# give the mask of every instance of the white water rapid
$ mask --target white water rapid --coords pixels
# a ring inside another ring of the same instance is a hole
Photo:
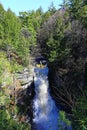
[[[34,126],[33,130],[60,130],[60,128],[58,126],[58,120],[59,116],[58,111],[59,111],[57,107],[56,106],[54,101],[50,95],[49,90],[48,74],[48,67],[44,67],[46,68],[35,68],[34,71],[34,78],[35,90],[36,96],[35,94],[34,102],[33,106],[34,106],[33,110],[34,116],[33,120]],[[72,130],[70,129],[65,129],[68,130]],[[65,130],[64,128],[63,130]]]

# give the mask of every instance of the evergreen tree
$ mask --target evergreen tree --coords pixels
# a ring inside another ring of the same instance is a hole
[[[49,11],[51,15],[55,13],[57,11],[55,6],[54,5],[53,1],[48,9],[48,11]]]
[[[5,11],[2,5],[0,3],[0,47],[1,49],[3,45],[1,44],[3,44],[4,36],[4,31],[5,21],[5,17],[4,16],[6,12]]]

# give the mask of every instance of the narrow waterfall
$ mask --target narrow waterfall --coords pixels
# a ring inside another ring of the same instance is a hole
[[[49,90],[48,74],[48,67],[44,67],[46,68],[35,68],[34,73],[35,71],[34,81],[35,87],[35,91],[36,95],[34,101],[34,117],[33,121],[35,125],[35,130],[59,130],[58,125],[58,110],[55,104],[55,103],[50,95]]]
[[[48,72],[48,70],[49,72],[48,67],[40,68],[36,67],[34,70],[34,78],[35,90],[35,94],[36,92],[35,97],[33,103],[33,130],[61,130],[59,127],[58,123],[59,115],[59,110],[56,106],[54,101],[50,95],[49,90]],[[66,129],[65,128],[64,124],[62,123],[64,122],[60,123],[64,126],[62,129],[63,130],[71,130],[73,129],[67,127]]]

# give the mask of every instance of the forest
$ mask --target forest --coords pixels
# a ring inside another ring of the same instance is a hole
[[[17,15],[9,9],[6,11],[1,3],[0,6],[0,130],[31,130],[31,125],[25,121],[26,110],[25,106],[30,104],[26,103],[24,107],[23,105],[24,111],[19,112],[21,108],[15,103],[15,96],[13,96],[14,87],[16,83],[17,89],[21,86],[19,81],[15,79],[14,75],[19,72],[22,72],[25,68],[30,66],[32,57],[36,58],[41,55],[41,56],[45,57],[48,62],[49,70],[49,80],[50,84],[51,94],[57,104],[61,106],[61,118],[66,122],[71,124],[73,130],[87,130],[87,0],[64,0],[62,6],[61,4],[60,9],[56,9],[53,2],[45,13],[40,6],[36,11],[34,10],[22,12],[19,12],[19,16],[15,16]],[[65,117],[65,115],[70,118],[70,123]],[[27,101],[27,96],[26,99]]]

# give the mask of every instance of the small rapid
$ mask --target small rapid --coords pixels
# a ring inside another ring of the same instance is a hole
[[[33,130],[60,130],[60,128],[58,126],[59,110],[56,106],[55,102],[54,101],[50,95],[49,88],[48,73],[49,70],[48,67],[41,68],[37,68],[37,66],[34,70],[34,76],[35,92],[35,97],[33,101]],[[70,130],[72,129],[68,129],[66,130]],[[65,130],[64,128],[63,130]]]

